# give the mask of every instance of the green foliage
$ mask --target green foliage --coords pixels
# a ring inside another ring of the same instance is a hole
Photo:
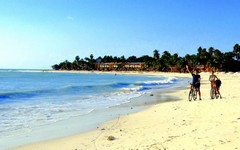
[[[160,55],[158,50],[156,48],[153,52],[153,55],[154,59],[159,59]]]
[[[240,58],[240,45],[239,44],[235,44],[233,48],[233,52],[236,59],[239,60]]]
[[[151,71],[155,70],[156,71],[176,71],[182,72],[186,71],[184,66],[188,65],[194,68],[195,67],[203,66],[203,69],[209,68],[211,69],[224,71],[228,72],[229,71],[240,71],[240,44],[234,44],[232,52],[227,52],[223,53],[219,50],[212,47],[209,47],[208,49],[200,47],[197,49],[197,53],[192,55],[186,54],[185,57],[181,57],[176,53],[172,54],[168,51],[164,51],[161,56],[156,48],[153,52],[153,57],[146,55],[144,55],[138,58],[135,56],[131,56],[126,59],[124,55],[120,57],[114,56],[115,57],[107,55],[102,57],[100,56],[96,59],[94,59],[94,55],[92,54],[84,59],[80,59],[77,55],[72,63],[67,60],[58,64],[53,65],[52,68],[56,70],[93,70],[98,69],[95,64],[102,63],[119,63],[122,65],[118,65],[117,69],[121,70],[126,62],[139,62],[144,63],[144,70]]]

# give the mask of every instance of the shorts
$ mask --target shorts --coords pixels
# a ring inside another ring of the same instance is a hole
[[[198,89],[200,88],[200,83],[196,83],[198,84],[193,84],[194,87]]]

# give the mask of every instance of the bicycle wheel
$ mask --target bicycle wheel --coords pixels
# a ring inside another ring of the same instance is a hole
[[[215,97],[215,90],[216,89],[212,88],[211,87],[210,94],[211,99],[214,99]]]
[[[192,90],[190,90],[188,98],[190,102],[191,100],[192,102],[193,97],[192,94]]]
[[[215,92],[215,96],[217,100],[219,98],[219,94],[216,90]]]
[[[197,92],[195,88],[194,87],[192,95],[194,96],[192,96],[195,101],[197,98]]]

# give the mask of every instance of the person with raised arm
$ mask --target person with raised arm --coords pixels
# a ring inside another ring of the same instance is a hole
[[[201,98],[200,83],[201,78],[197,69],[194,69],[192,74],[191,70],[190,72],[188,65],[186,65],[186,67],[187,71],[191,74],[192,78],[192,82],[191,86],[195,87],[199,95],[199,100],[203,100]]]

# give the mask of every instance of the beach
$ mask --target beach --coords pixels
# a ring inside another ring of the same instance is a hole
[[[16,150],[83,150],[103,150],[107,149],[111,150],[140,149],[138,150],[151,149],[161,150],[168,149],[240,149],[240,94],[239,90],[240,88],[240,73],[216,73],[217,77],[221,79],[222,83],[220,91],[223,98],[211,100],[210,97],[210,83],[208,80],[210,73],[201,73],[201,86],[202,100],[198,100],[189,102],[187,97],[188,97],[189,90],[188,85],[166,94],[177,99],[174,101],[157,104],[139,112],[125,115],[104,123],[92,131],[58,139],[44,141],[24,146],[13,148]],[[145,75],[152,74],[179,77],[191,77],[190,74],[170,73],[140,73]],[[153,96],[157,98],[159,94],[154,94]]]

